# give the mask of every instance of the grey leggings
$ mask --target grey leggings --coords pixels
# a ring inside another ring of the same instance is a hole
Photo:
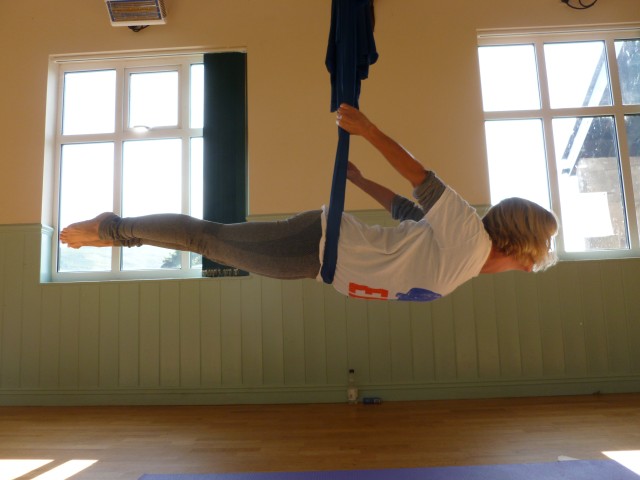
[[[233,224],[220,224],[178,214],[162,214],[125,218],[113,215],[103,220],[99,227],[100,239],[113,241],[115,245],[130,246],[148,245],[197,253],[219,263],[273,278],[288,279],[315,278],[320,270],[319,247],[322,233],[321,212],[317,210],[302,213],[283,221],[267,222],[252,222]]]

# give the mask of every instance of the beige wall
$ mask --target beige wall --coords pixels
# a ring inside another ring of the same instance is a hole
[[[0,156],[0,224],[50,223],[49,193],[45,166],[45,111],[49,55],[57,54],[185,47],[246,48],[249,61],[249,124],[250,214],[290,212],[317,207],[327,200],[335,146],[335,126],[329,110],[329,83],[323,63],[329,23],[330,0],[167,0],[169,24],[134,33],[127,29],[110,27],[103,0],[67,0],[24,2],[0,0],[0,40],[4,57],[0,67],[0,132],[3,147]],[[488,195],[478,74],[475,48],[477,29],[526,28],[587,24],[640,23],[638,0],[607,0],[586,11],[573,11],[557,0],[522,2],[510,0],[455,1],[399,0],[376,0],[377,21],[376,38],[381,58],[364,85],[360,104],[370,117],[446,179],[473,203],[487,203]],[[354,142],[353,157],[367,173],[406,193],[406,188],[365,144]],[[348,209],[375,208],[374,204],[357,191],[348,192]]]

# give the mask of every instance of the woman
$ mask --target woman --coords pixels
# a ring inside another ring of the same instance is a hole
[[[367,226],[348,214],[343,214],[338,251],[338,262],[333,285],[339,292],[352,297],[372,299],[427,301],[439,298],[481,273],[496,273],[510,270],[541,271],[556,262],[551,249],[551,240],[558,228],[556,216],[534,203],[520,198],[507,199],[493,206],[482,220],[472,207],[396,142],[381,131],[359,110],[344,104],[337,111],[337,124],[351,134],[360,136],[372,144],[400,174],[411,183],[418,205],[365,178],[353,164],[349,164],[348,177],[351,182],[372,196],[401,222],[395,227]],[[60,239],[74,249],[84,246],[137,246],[145,244],[199,253],[217,262],[266,276],[283,279],[319,278],[323,250],[326,218],[324,210],[305,212],[283,221],[224,225],[175,214],[162,214],[122,219],[112,213],[104,213],[93,219],[71,225],[61,232]]]

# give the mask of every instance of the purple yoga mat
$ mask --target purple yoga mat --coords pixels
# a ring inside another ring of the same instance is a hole
[[[241,473],[225,474],[160,474],[156,475],[150,474],[143,475],[139,480],[640,480],[640,476],[616,462],[609,460],[577,460],[547,463],[442,467],[372,470],[324,471],[302,472]]]

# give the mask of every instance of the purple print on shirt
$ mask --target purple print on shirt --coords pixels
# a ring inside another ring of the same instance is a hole
[[[433,301],[442,298],[440,294],[425,289],[417,288],[413,288],[406,293],[397,293],[396,296],[397,300],[402,301],[413,301],[424,302]]]

